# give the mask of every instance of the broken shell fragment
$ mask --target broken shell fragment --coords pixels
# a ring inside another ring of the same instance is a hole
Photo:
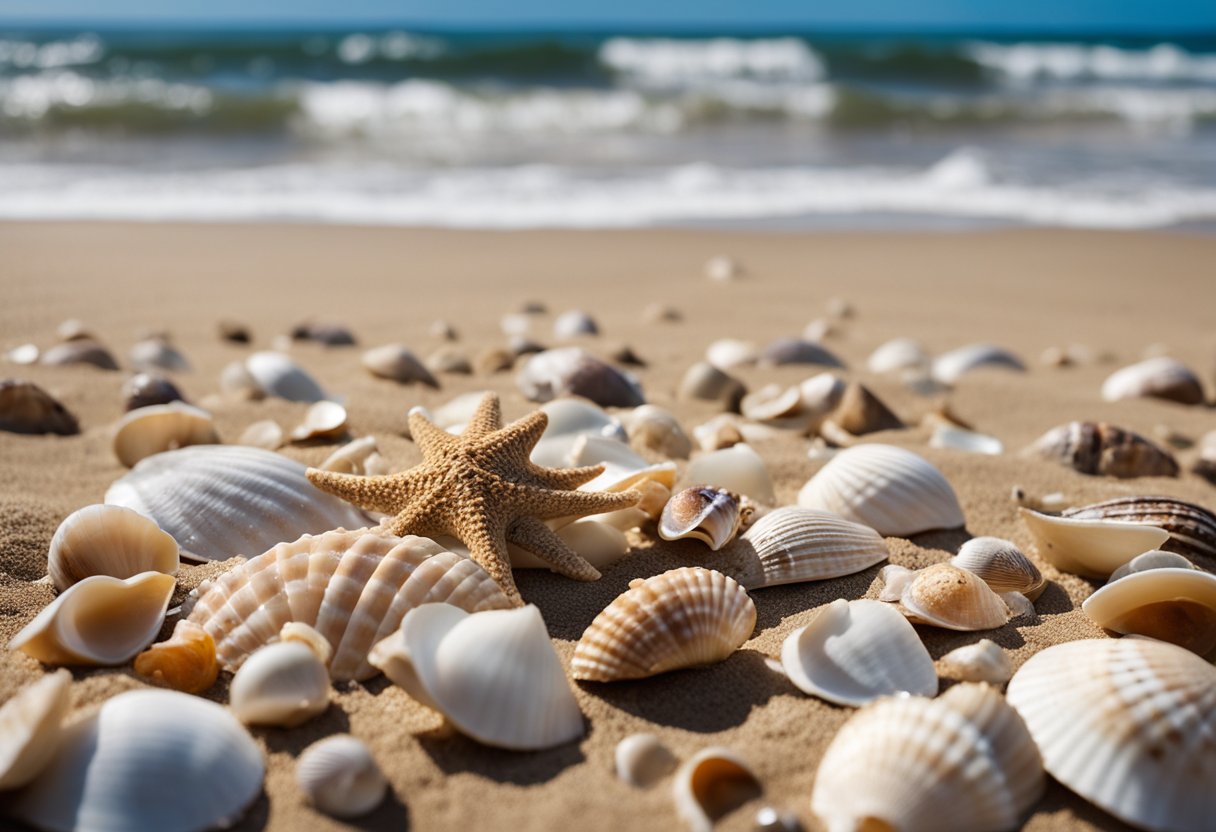
[[[1169,539],[1160,547],[1167,551],[1176,551],[1184,555],[1216,557],[1216,515],[1199,505],[1166,496],[1135,496],[1116,498],[1085,506],[1065,509],[1060,516],[1075,519],[1112,520],[1152,526],[1163,529],[1169,533]]]
[[[954,384],[964,375],[982,367],[996,367],[1025,372],[1025,366],[1021,359],[1009,351],[991,344],[979,343],[961,347],[940,356],[932,362],[932,375],[935,380],[944,384]]]
[[[831,579],[859,572],[888,558],[888,549],[882,537],[870,527],[848,521],[834,514],[798,507],[780,507],[760,518],[740,538],[741,546],[732,547],[731,552],[746,560],[733,574],[745,588],[754,589],[799,582]]]
[[[255,352],[245,360],[244,367],[246,372],[263,394],[288,400],[311,403],[326,400],[328,396],[315,379],[286,355],[271,351]]]
[[[1013,673],[1013,666],[1006,652],[994,642],[988,639],[982,639],[976,643],[968,644],[951,651],[938,660],[937,665],[938,672],[944,677],[965,682],[985,682],[999,687],[1009,681]]]
[[[182,402],[173,402],[169,404],[144,407],[129,412],[114,426],[113,449],[120,463],[129,468],[145,458],[166,451],[194,445],[212,445],[220,442],[210,413]]]
[[[708,747],[697,753],[680,766],[673,778],[673,796],[678,814],[691,832],[711,832],[716,821],[750,800],[762,795],[762,785],[750,766],[738,755],[724,747]]]
[[[293,441],[303,441],[315,439],[330,439],[342,436],[347,430],[347,410],[341,405],[331,401],[321,401],[310,406],[301,424],[292,430],[290,436]]]
[[[677,759],[656,735],[647,733],[629,735],[617,744],[614,754],[615,769],[618,777],[625,782],[635,787],[649,788],[675,769],[677,765]]]
[[[88,506],[71,514],[60,524],[52,538],[48,553],[48,573],[56,588],[61,591],[83,579],[95,575],[104,575],[123,580],[149,570],[174,575],[179,567],[179,552],[177,542],[150,519],[125,507],[101,504]]]
[[[52,347],[43,352],[39,361],[42,365],[61,365],[88,364],[104,370],[118,370],[119,366],[109,351],[99,343],[87,338],[66,341]]]
[[[1111,573],[1107,583],[1113,582],[1132,574],[1153,569],[1168,568],[1194,569],[1198,568],[1183,556],[1176,553],[1159,550],[1151,550],[1135,557]]]
[[[1216,650],[1216,575],[1189,568],[1156,568],[1130,574],[1101,588],[1083,602],[1082,608],[1093,621],[1105,629],[1124,634],[1136,634],[1175,644],[1204,657]]]
[[[63,732],[62,723],[70,707],[71,673],[61,669],[26,686],[0,708],[0,791],[21,787],[33,781],[52,760],[59,747]]]
[[[1129,478],[1144,476],[1177,476],[1179,469],[1176,461],[1170,454],[1139,434],[1104,423],[1084,422],[1071,422],[1048,431],[1022,453],[1051,460],[1070,467],[1084,474]]]
[[[16,379],[0,380],[0,430],[22,434],[45,434],[72,435],[80,432],[76,417],[68,411],[66,407],[49,394],[33,383]]]
[[[136,673],[161,686],[186,693],[199,694],[211,687],[217,679],[219,670],[214,640],[201,626],[185,620],[179,620],[169,640],[154,644],[134,658],[134,668]]]
[[[678,389],[678,397],[683,400],[697,400],[715,402],[728,411],[737,411],[747,390],[741,381],[707,362],[700,362],[690,367],[683,377]]]
[[[882,586],[879,596],[879,601],[890,602],[898,602],[908,586],[917,576],[917,571],[898,564],[888,564],[879,571],[879,579]]]
[[[687,538],[697,539],[705,543],[713,551],[717,551],[732,539],[751,514],[751,507],[744,504],[738,495],[725,489],[702,486],[692,486],[673,495],[664,508],[658,524],[658,533],[663,539],[671,541]]]
[[[363,354],[361,361],[363,366],[374,376],[407,384],[418,382],[432,388],[439,389],[439,383],[412,351],[400,344],[390,344],[370,349]]]
[[[308,645],[294,641],[270,643],[254,651],[237,670],[231,682],[229,704],[234,714],[245,724],[295,727],[327,710],[330,677],[323,662]]]
[[[310,804],[326,814],[339,818],[355,818],[369,813],[382,802],[388,789],[388,783],[364,742],[348,734],[336,734],[315,742],[302,752],[296,764],[296,780],[298,787]]]
[[[1161,547],[1169,537],[1168,532],[1157,527],[1122,521],[1079,519],[1046,515],[1024,508],[1019,508],[1018,512],[1035,542],[1039,555],[1060,570],[1087,577],[1105,578],[1137,555]]]
[[[530,401],[545,402],[563,396],[581,396],[603,407],[636,407],[646,403],[641,388],[634,378],[604,362],[579,347],[565,347],[536,353],[529,357],[517,377],[517,386]]]
[[[690,483],[705,483],[735,492],[763,505],[773,505],[776,501],[771,477],[762,458],[746,443],[738,443],[730,447],[702,454],[693,459],[686,469],[683,480]]]
[[[992,537],[978,537],[967,541],[961,546],[957,555],[949,561],[954,565],[969,571],[983,579],[993,591],[998,593],[1013,592],[1021,593],[1033,600],[1041,594],[1046,583],[1037,567],[1010,541]]]
[[[160,375],[144,372],[131,376],[122,384],[122,393],[124,400],[124,410],[129,411],[153,405],[162,405],[177,401],[184,401],[185,397],[172,382]]]
[[[899,603],[914,622],[960,631],[974,631],[991,629],[1002,626],[1009,620],[1010,612],[1004,601],[982,579],[968,571],[949,564],[937,564],[918,572],[902,593]]]
[[[1182,363],[1167,357],[1156,357],[1120,369],[1108,377],[1102,387],[1102,396],[1105,401],[1116,401],[1133,398],[1157,398],[1189,405],[1204,403],[1204,388],[1198,377]]]

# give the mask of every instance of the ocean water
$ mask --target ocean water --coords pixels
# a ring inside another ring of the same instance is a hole
[[[958,227],[1011,224],[1096,228],[1216,228],[1216,36],[1172,38],[1036,38],[1017,36],[704,35],[383,31],[0,31],[0,218],[104,218],[150,220],[261,220],[504,228],[687,225],[770,227]]]

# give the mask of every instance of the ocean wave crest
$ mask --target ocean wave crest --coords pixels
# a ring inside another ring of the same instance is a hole
[[[1004,44],[978,41],[967,48],[971,56],[982,66],[1010,79],[1025,82],[1044,78],[1071,81],[1083,80],[1177,82],[1216,82],[1216,55],[1191,53],[1172,43],[1160,43],[1147,48],[1131,49],[1102,44],[1060,43],[1020,43]]]

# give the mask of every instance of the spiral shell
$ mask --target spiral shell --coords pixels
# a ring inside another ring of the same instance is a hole
[[[337,734],[323,739],[311,745],[302,752],[296,764],[296,780],[300,790],[311,804],[321,811],[338,818],[359,817],[375,809],[383,800],[388,788],[388,783],[364,742],[348,734]]]
[[[1179,470],[1177,462],[1170,454],[1139,434],[1104,423],[1084,422],[1070,422],[1047,432],[1026,449],[1025,454],[1045,458],[1073,468],[1081,473],[1126,478],[1145,476],[1177,476]]]
[[[659,536],[666,540],[675,540],[690,538],[702,541],[713,551],[717,551],[732,539],[751,514],[751,506],[744,505],[739,496],[728,490],[694,485],[673,495],[664,508],[658,524]]]
[[[1216,515],[1201,506],[1166,496],[1133,496],[1112,499],[1085,506],[1065,509],[1060,516],[1078,520],[1107,520],[1133,523],[1156,527],[1168,531],[1169,537],[1160,548],[1193,557],[1201,555],[1216,558]]]
[[[744,562],[730,572],[745,588],[754,589],[806,581],[824,580],[856,573],[885,560],[889,553],[884,539],[870,527],[849,521],[831,513],[796,507],[782,507],[769,512],[750,527],[739,539],[747,546],[731,548]]]

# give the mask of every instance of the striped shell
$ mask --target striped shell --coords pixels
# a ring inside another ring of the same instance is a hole
[[[715,663],[725,659],[750,637],[756,622],[755,606],[744,588],[723,573],[698,567],[681,567],[644,580],[634,579],[627,590],[596,617],[578,642],[571,666],[573,679],[592,681],[614,681],[649,677],[671,670]]]
[[[1135,496],[1112,499],[1086,506],[1067,509],[1062,512],[1062,516],[1082,520],[1114,520],[1158,527],[1168,532],[1170,537],[1160,548],[1190,556],[1204,555],[1216,559],[1216,515],[1201,506],[1166,496]]]
[[[1085,474],[1129,478],[1144,476],[1177,476],[1179,470],[1177,462],[1170,454],[1139,434],[1104,423],[1074,421],[1050,430],[1028,447],[1024,453],[1052,460]]]
[[[889,553],[883,537],[869,527],[846,520],[834,514],[798,507],[783,507],[772,511],[753,524],[740,538],[741,546],[732,547],[731,554],[746,560],[731,573],[745,588],[752,589],[806,581],[825,580],[859,572],[886,559]]]
[[[296,781],[300,791],[311,805],[333,817],[350,818],[365,815],[381,803],[388,788],[387,781],[364,742],[348,734],[336,734],[315,742],[301,753],[296,766]]]
[[[1021,592],[1033,601],[1044,589],[1046,582],[1037,567],[1010,541],[992,537],[978,537],[967,541],[961,546],[957,555],[950,561],[953,565],[971,572],[984,580],[995,593]]]
[[[329,670],[333,680],[366,679],[378,673],[366,660],[370,647],[396,630],[407,611],[423,603],[446,602],[470,611],[511,607],[511,603],[496,584],[473,560],[444,550],[429,539],[413,536],[402,538],[376,531],[339,529],[318,536],[306,535],[293,542],[280,544],[199,588],[188,620],[202,625],[213,636],[221,665],[234,672],[255,649],[278,639],[282,626],[293,621],[311,626],[323,635],[334,650]]]

